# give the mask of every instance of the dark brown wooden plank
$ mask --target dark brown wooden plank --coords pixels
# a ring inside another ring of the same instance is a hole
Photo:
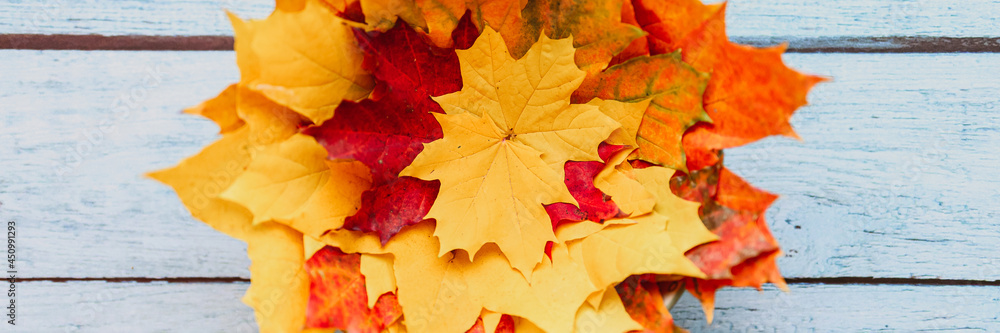
[[[785,280],[789,285],[798,284],[812,284],[835,285],[897,285],[920,286],[1000,286],[1000,280],[982,280],[960,279],[940,279],[918,278],[887,278],[865,277],[819,277],[817,278],[789,278]]]
[[[790,285],[797,285],[804,284],[811,285],[815,284],[830,285],[893,285],[916,286],[1000,286],[1000,280],[935,279],[921,278],[887,278],[865,277],[820,277],[818,278],[787,278],[786,283]],[[16,281],[29,282],[54,282],[58,283],[77,282],[135,283],[248,283],[250,279],[243,277],[167,277],[159,278],[137,277],[98,277],[94,278],[66,277],[33,277],[20,279]]]
[[[757,46],[768,46],[788,43],[788,52],[795,53],[991,53],[1000,52],[1000,38],[992,37],[937,37],[915,36],[875,37],[837,37],[833,38],[815,37],[734,37],[733,40],[742,44]]]
[[[7,34],[0,36],[0,49],[45,50],[112,50],[135,51],[145,50],[158,51],[192,51],[233,50],[233,37],[229,36],[138,36],[134,35],[118,36],[88,35],[73,35]]]
[[[928,37],[924,36],[874,37],[782,37],[733,37],[734,41],[742,44],[763,47],[787,43],[789,53],[993,53],[1000,52],[1000,38],[992,37]],[[233,38],[229,36],[150,36],[128,35],[120,36],[84,35],[0,34],[0,49],[51,50],[110,50],[133,51],[145,50],[160,51],[188,51],[233,50]]]

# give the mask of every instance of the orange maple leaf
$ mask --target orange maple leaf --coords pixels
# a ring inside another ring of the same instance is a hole
[[[520,58],[537,40],[539,35],[544,32],[549,38],[558,39],[573,37],[574,46],[577,50],[575,57],[576,64],[590,76],[607,67],[614,55],[629,45],[632,41],[646,34],[635,26],[621,22],[622,2],[615,0],[594,0],[584,1],[562,0],[540,0],[528,2],[519,16],[510,18],[501,26],[491,26],[502,34],[514,58]]]
[[[635,19],[648,33],[648,46],[651,54],[669,53],[680,50],[684,61],[700,71],[710,73],[711,77],[703,98],[705,110],[712,120],[711,124],[697,124],[683,137],[690,170],[697,170],[716,163],[710,155],[703,152],[743,145],[771,135],[783,135],[798,138],[788,121],[798,107],[806,104],[806,94],[817,83],[827,79],[821,77],[802,74],[785,66],[781,58],[785,45],[761,49],[729,42],[725,29],[725,4],[703,5],[700,1],[684,0],[634,0]]]
[[[727,286],[760,288],[764,283],[771,282],[784,289],[785,285],[775,260],[781,253],[777,243],[767,226],[764,213],[777,196],[755,188],[739,177],[721,166],[721,159],[717,165],[693,172],[689,175],[675,177],[672,183],[673,190],[685,199],[702,202],[702,221],[719,237],[718,241],[700,245],[688,251],[686,255],[707,275],[706,279],[686,279],[686,289],[700,300],[709,323],[712,319],[715,291]]]
[[[626,310],[633,320],[641,324],[644,328],[643,333],[669,333],[677,331],[672,317],[664,303],[664,299],[654,275],[645,274],[631,276],[615,287],[618,294],[621,298]]]

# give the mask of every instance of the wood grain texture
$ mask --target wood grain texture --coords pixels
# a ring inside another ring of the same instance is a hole
[[[673,310],[678,323],[697,332],[933,331],[1000,331],[1000,250],[1000,176],[996,171],[1000,161],[1000,54],[864,54],[792,54],[785,59],[796,68],[836,78],[813,91],[812,103],[792,120],[805,142],[776,138],[726,152],[727,165],[754,184],[783,196],[768,213],[771,226],[787,253],[779,262],[786,276],[794,277],[790,295],[767,287],[762,293],[749,289],[725,289],[718,294],[715,324],[706,327],[699,305],[687,295]],[[245,246],[192,219],[170,189],[142,177],[141,173],[172,165],[215,139],[216,128],[208,121],[178,111],[212,96],[237,78],[232,52],[128,52],[0,51],[0,166],[0,220],[15,220],[19,226],[19,277],[57,279],[18,283],[18,332],[116,332],[121,331],[256,332],[251,309],[239,301],[247,287]],[[941,0],[732,0],[728,6],[728,31],[735,41],[762,46],[788,41],[797,52],[998,52],[1000,0],[945,1]],[[264,18],[273,7],[273,0],[119,0],[115,1],[13,0],[0,5],[0,45],[24,44],[10,34],[139,35],[118,38],[173,42],[177,36],[212,36],[210,49],[228,49],[232,32],[222,8],[230,8],[245,17]],[[872,277],[875,285],[821,285],[814,281],[868,281],[853,276]],[[76,281],[72,278],[148,281],[164,277],[189,283]],[[925,281],[986,285],[931,285]],[[102,41],[76,40],[93,49]]]
[[[853,55],[799,54],[786,56],[788,64],[811,72],[835,77],[833,82],[818,86],[810,96],[811,105],[801,109],[791,121],[804,142],[772,137],[746,147],[727,150],[726,164],[753,184],[782,196],[766,214],[787,255],[779,263],[787,277],[845,276],[906,277],[1000,280],[1000,206],[1000,178],[995,171],[1000,164],[1000,77],[988,73],[1000,73],[1000,55]]]
[[[960,2],[939,0],[845,0],[837,1],[815,0],[734,0],[729,3],[727,12],[728,30],[731,36],[841,37],[894,36],[998,37],[1000,33],[1000,0],[968,0]],[[20,0],[0,3],[0,33],[58,34],[151,35],[231,35],[231,28],[221,9],[228,8],[243,16],[259,18],[267,15],[273,7],[273,0],[179,0],[169,1],[133,0],[99,1],[35,0]]]
[[[274,9],[274,0],[176,0],[166,1],[142,0],[86,1],[52,0],[16,0],[3,2],[0,6],[0,33],[9,34],[90,34],[113,35],[232,35],[232,29],[223,9],[230,10],[242,17],[253,18],[264,18]]]
[[[727,8],[727,30],[731,36],[779,36],[802,37],[837,36],[934,36],[971,37],[1000,36],[1000,18],[996,14],[1000,9],[1000,0],[969,0],[960,2],[941,0],[841,0],[837,1],[815,0],[731,0]]]
[[[756,185],[783,196],[768,213],[773,229],[788,255],[779,262],[787,277],[830,277],[856,276],[1000,280],[1000,256],[995,248],[1000,242],[1000,176],[995,171],[1000,162],[1000,116],[997,112],[1000,77],[983,74],[1000,72],[1000,54],[979,54],[939,56],[895,54],[787,54],[789,64],[806,71],[835,77],[835,81],[818,86],[811,96],[812,105],[802,109],[792,121],[805,142],[776,138],[727,151],[727,165]],[[232,52],[135,52],[1,51],[0,56],[14,60],[0,64],[0,73],[12,73],[16,80],[0,80],[0,103],[3,107],[0,158],[0,217],[22,223],[23,277],[249,277],[243,245],[190,218],[171,189],[141,177],[141,173],[171,165],[216,139],[216,128],[208,121],[178,111],[214,95],[237,77]],[[134,110],[126,113],[115,105],[117,97],[135,95]],[[146,82],[150,70],[162,73],[161,82]],[[105,120],[114,126],[106,135],[100,126]]]
[[[775,332],[940,331],[994,332],[1000,330],[1000,290],[994,287],[948,286],[857,286],[793,285],[789,294],[767,287],[762,293],[752,289],[727,289],[719,292],[715,322],[707,327],[700,307],[694,299],[686,295],[671,311],[679,324],[696,332]],[[251,309],[239,301],[249,284],[243,283],[220,283],[198,284],[77,282],[66,283],[27,282],[19,284],[17,332],[256,332]]]
[[[79,282],[63,283],[41,282],[22,282],[17,285],[17,316],[16,327],[3,322],[3,332],[180,332],[225,332],[244,333],[257,332],[252,309],[239,301],[250,284],[246,283],[217,283],[195,284]]]
[[[693,332],[862,332],[918,332],[931,331],[954,332],[1000,332],[1000,290],[994,287],[944,286],[864,286],[792,285],[789,294],[773,288],[766,288],[761,292],[751,289],[725,289],[718,294],[714,319],[712,325],[707,325],[700,306],[692,296],[686,294],[671,311],[677,323]]]
[[[218,233],[190,216],[171,189],[142,176],[146,172],[174,165],[217,138],[217,126],[199,117],[181,114],[181,110],[213,96],[238,78],[233,52],[125,52],[0,51],[0,71],[4,76],[0,83],[0,171],[0,218],[18,222],[20,277],[151,277],[174,276],[249,276],[243,243]]]

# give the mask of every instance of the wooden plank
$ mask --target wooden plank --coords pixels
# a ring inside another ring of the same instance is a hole
[[[834,277],[857,276],[1000,280],[1000,261],[996,252],[1000,194],[1000,176],[994,170],[1000,163],[1000,115],[996,111],[1000,77],[982,74],[1000,72],[1000,54],[973,54],[938,56],[893,54],[801,54],[785,56],[789,63],[804,70],[837,78],[816,88],[811,105],[792,119],[805,143],[775,137],[747,147],[728,150],[727,165],[760,187],[784,195],[767,215],[788,256],[780,260],[783,271],[789,277]],[[22,226],[24,277],[249,277],[242,245],[191,219],[170,189],[139,176],[144,172],[171,165],[215,139],[216,128],[206,120],[177,113],[182,108],[212,96],[237,77],[231,52],[127,52],[1,51],[0,72],[18,79],[0,81],[0,104],[4,109],[0,139],[0,200],[0,218],[17,220]],[[126,118],[114,112],[116,97],[146,91]],[[116,130],[101,137],[100,123],[111,120]],[[145,81],[150,69],[162,76],[155,85]]]
[[[4,332],[32,332],[237,332],[244,333],[257,332],[252,309],[239,301],[250,284],[246,283],[211,283],[207,284],[74,282],[70,283],[36,282],[22,282],[17,284],[16,313],[16,326],[12,327],[5,321],[10,319],[5,316],[2,324]]]
[[[788,294],[770,287],[761,292],[751,289],[725,289],[718,294],[713,324],[707,325],[699,303],[689,295],[685,295],[671,311],[678,325],[696,332],[861,332],[881,331],[906,332],[929,331],[968,332],[997,332],[1000,328],[1000,291],[995,287],[938,286],[792,285]]]
[[[1000,18],[994,14],[1000,11],[1000,0],[967,0],[960,3],[938,0],[849,0],[835,1],[813,0],[736,0],[729,3],[727,12],[728,30],[731,36],[832,37],[903,36],[997,37],[1000,29]],[[273,8],[273,0],[182,0],[168,1],[134,0],[85,2],[60,0],[6,2],[0,5],[0,33],[140,35],[231,35],[231,28],[220,8],[229,8],[244,16],[262,18]]]
[[[834,82],[819,85],[810,96],[811,105],[799,110],[792,122],[804,142],[772,137],[746,147],[727,150],[726,164],[757,186],[783,195],[767,213],[772,229],[788,254],[779,262],[786,276],[803,277],[857,276],[1000,280],[1000,258],[995,247],[1000,243],[1000,206],[1000,178],[995,171],[1000,162],[1000,100],[1000,77],[988,74],[1000,72],[999,55],[844,55],[798,54],[784,57],[794,67],[834,77]]]
[[[0,218],[18,222],[20,277],[149,277],[172,276],[249,276],[243,243],[226,237],[190,217],[171,189],[142,176],[146,172],[170,166],[216,139],[218,128],[206,119],[179,113],[184,108],[211,97],[239,78],[233,52],[120,52],[0,51],[0,72],[4,77],[0,82],[0,171]]]
[[[231,10],[242,17],[253,18],[264,18],[274,9],[274,0],[180,0],[164,1],[142,0],[91,1],[44,0],[35,1],[17,1],[0,3],[0,33],[9,34],[25,33],[30,34],[86,34],[121,35],[232,35],[232,28],[223,9]]]
[[[997,36],[1000,30],[1000,18],[994,14],[1000,11],[1000,0],[971,0],[959,2],[936,0],[844,0],[836,1],[814,0],[732,0],[727,5],[727,31],[732,36],[777,36],[800,37],[841,36],[853,37],[866,36],[939,36],[964,37]]]
[[[9,34],[0,36],[0,49],[33,50],[120,50],[130,51],[143,50],[168,51],[233,51],[234,38],[230,36],[138,36],[134,35],[116,36],[92,35],[53,35],[31,34]]]
[[[719,293],[714,324],[706,327],[700,307],[691,296],[684,296],[672,311],[677,323],[696,332],[773,332],[856,331],[1000,331],[1000,290],[994,287],[950,286],[877,286],[857,285],[837,286],[815,285],[793,285],[790,294],[767,288],[761,293],[751,289],[725,289]],[[251,309],[239,301],[247,287],[245,283],[195,284],[77,282],[73,283],[23,282],[18,285],[18,317],[16,332],[48,332],[67,331],[108,332],[115,331],[254,332],[255,328]]]

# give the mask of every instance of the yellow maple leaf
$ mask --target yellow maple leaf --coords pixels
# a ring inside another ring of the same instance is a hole
[[[404,319],[398,321],[392,325],[383,330],[383,333],[407,333],[406,327],[405,324],[405,318],[402,318]]]
[[[432,234],[434,226],[432,222],[424,222],[405,229],[388,242],[386,248],[394,255],[393,268],[398,286],[398,297],[406,319],[407,330],[411,332],[463,332],[473,325],[483,309],[525,318],[548,332],[571,332],[576,312],[588,295],[598,289],[589,280],[585,267],[570,258],[566,245],[556,244],[552,251],[552,261],[543,261],[535,271],[530,280],[525,280],[509,263],[495,245],[487,245],[471,260],[464,251],[456,251],[443,257],[437,257],[438,242]]]
[[[624,102],[613,100],[601,100],[595,98],[586,104],[593,105],[597,105],[600,111],[618,122],[622,127],[613,132],[606,142],[613,145],[626,145],[634,148],[638,147],[637,138],[637,133],[644,114],[651,103],[652,99],[647,99],[637,102]]]
[[[244,125],[244,121],[238,117],[237,113],[231,111],[236,109],[237,97],[239,89],[238,84],[232,84],[217,96],[198,105],[184,110],[184,113],[200,115],[210,119],[220,127],[220,134],[225,134],[240,128]]]
[[[233,13],[227,11],[227,15],[230,21],[234,31],[234,48],[236,55],[236,62],[241,74],[240,84],[245,84],[251,82],[260,76],[260,65],[257,57],[252,48],[252,42],[262,21],[256,20],[247,21],[243,20]]]
[[[515,332],[522,333],[547,333],[546,331],[533,324],[532,322],[523,318],[516,317],[514,318],[515,326]]]
[[[617,284],[629,276],[640,274],[672,274],[703,278],[704,274],[672,244],[672,237],[667,231],[667,217],[654,213],[628,219],[635,220],[635,224],[616,225],[607,227],[585,238],[567,243],[574,260],[584,264],[592,282],[601,290]]]
[[[652,212],[656,198],[651,194],[631,175],[632,167],[626,159],[633,150],[626,149],[614,154],[594,179],[594,185],[613,199],[621,211],[631,216],[637,216]]]
[[[307,260],[313,256],[317,252],[323,248],[328,245],[317,239],[307,235],[303,235],[303,248],[304,256]]]
[[[362,253],[360,259],[360,272],[365,278],[365,284],[369,307],[373,309],[380,295],[390,292],[395,292],[396,288],[396,283],[392,269],[393,261],[393,256],[386,254],[372,254]]]
[[[678,250],[685,252],[698,245],[717,240],[717,236],[706,228],[699,215],[699,203],[688,201],[674,195],[670,188],[669,182],[676,170],[663,167],[647,167],[649,168],[631,170],[635,179],[644,186],[646,190],[653,194],[656,198],[656,203],[652,209],[657,213],[670,218],[666,229],[671,236],[673,244]]]
[[[332,328],[307,328],[300,331],[302,333],[338,333],[342,332],[341,330]]]
[[[561,223],[556,231],[557,240],[561,243],[565,243],[570,241],[584,238],[613,225],[629,224],[633,224],[636,222],[628,219],[613,219],[600,223],[587,220],[575,222]]]
[[[305,118],[294,111],[272,101],[260,93],[239,85],[237,91],[236,113],[247,125],[250,131],[250,139],[254,145],[264,146],[284,141],[293,135],[299,132],[298,125],[308,122]]]
[[[306,0],[302,9],[295,11],[277,10],[265,20],[253,22],[252,26],[234,21],[238,41],[242,38],[248,39],[251,55],[238,64],[244,72],[244,80],[251,79],[246,83],[250,88],[261,92],[273,101],[289,107],[318,124],[332,116],[336,107],[345,99],[354,100],[366,97],[373,83],[369,75],[361,69],[362,55],[354,40],[351,28],[318,0]],[[237,54],[245,49],[237,41]],[[243,68],[257,65],[258,69]]]
[[[618,333],[636,331],[642,331],[644,327],[630,317],[614,287],[610,287],[599,293],[602,295],[596,307],[586,302],[577,312],[574,327],[574,332],[601,332]]]
[[[458,50],[463,80],[463,90],[436,98],[447,114],[435,116],[441,124],[444,135],[443,139],[431,142],[400,175],[441,181],[441,191],[426,217],[438,221],[435,234],[441,241],[440,255],[455,249],[462,249],[474,254],[486,243],[496,243],[514,268],[529,278],[533,267],[542,260],[545,242],[556,240],[543,204],[559,202],[576,203],[563,182],[563,165],[567,160],[598,161],[597,147],[619,124],[592,105],[570,104],[570,95],[583,79],[585,73],[575,66],[571,39],[551,40],[544,36],[520,60],[511,59],[499,34],[488,27],[469,50]]]
[[[299,331],[305,325],[306,308],[309,297],[309,275],[304,271],[303,241],[302,234],[284,225],[272,222],[268,222],[253,226],[253,230],[248,236],[248,255],[252,262],[250,267],[251,277],[251,284],[243,298],[243,302],[253,307],[261,332],[284,332]]]
[[[328,245],[339,248],[342,252],[347,253],[387,254],[389,251],[382,244],[377,234],[344,229],[331,230],[317,239]]]
[[[310,236],[319,238],[325,231],[341,227],[345,218],[354,214],[360,206],[361,193],[370,187],[370,175],[368,169],[358,161],[327,161],[327,151],[311,137],[297,133],[285,141],[271,145],[260,151],[235,182],[221,194],[221,198],[241,204],[253,213],[253,223],[256,224],[272,220],[286,224]]]
[[[195,218],[224,233],[238,239],[246,241],[252,217],[251,213],[241,205],[219,198],[220,193],[230,186],[250,162],[255,149],[249,142],[249,129],[244,126],[239,129],[225,135],[218,141],[208,146],[199,153],[184,160],[174,167],[149,173],[148,176],[173,188],[182,202]]]
[[[252,213],[241,205],[219,198],[220,193],[229,187],[243,172],[259,149],[251,143],[249,127],[244,125],[223,135],[222,139],[210,145],[199,153],[184,160],[174,167],[151,173],[147,175],[174,188],[183,203],[195,218],[228,235],[247,242],[251,266],[252,282],[243,301],[255,308],[258,325],[262,332],[285,332],[300,329],[304,323],[306,303],[308,299],[308,277],[302,270],[304,259],[302,234],[285,226],[271,222],[252,225]],[[223,108],[209,111],[228,119],[236,114],[229,104]]]
[[[495,332],[497,327],[502,319],[503,314],[487,310],[484,309],[479,317],[483,320],[484,328],[484,332]]]

